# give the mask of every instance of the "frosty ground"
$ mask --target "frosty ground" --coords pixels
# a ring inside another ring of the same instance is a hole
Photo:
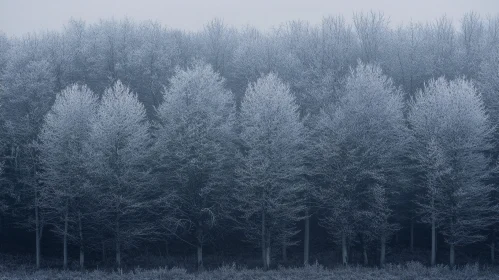
[[[119,271],[107,271],[97,270],[81,272],[76,271],[48,270],[35,270],[21,267],[15,270],[0,272],[0,279],[35,279],[39,280],[46,279],[499,279],[499,274],[497,269],[472,265],[468,265],[454,269],[450,269],[446,266],[426,267],[416,262],[411,262],[404,265],[387,265],[384,269],[355,266],[327,269],[319,265],[314,265],[303,268],[283,268],[267,271],[259,269],[249,269],[239,268],[234,265],[223,266],[217,269],[200,273],[188,273],[185,269],[175,268],[166,268],[147,270],[137,268],[127,272]]]

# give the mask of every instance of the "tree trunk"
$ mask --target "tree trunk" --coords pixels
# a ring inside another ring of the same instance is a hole
[[[347,242],[347,260],[353,260],[353,256],[354,250],[352,250],[352,244],[349,242]]]
[[[386,235],[384,233],[381,235],[381,239],[380,258],[380,266],[383,267],[384,267],[385,263],[386,249]]]
[[[436,224],[435,226],[435,255],[438,254],[438,233],[436,229]]]
[[[491,264],[494,265],[495,263],[495,251],[496,235],[495,228],[494,230],[493,228],[491,237],[490,252],[490,256]]]
[[[116,239],[116,264],[118,268],[121,268],[121,251],[119,239]]]
[[[106,254],[105,247],[105,243],[106,242],[102,241],[102,261],[105,262],[106,260]]]
[[[363,248],[363,262],[365,266],[368,266],[368,258],[366,245],[364,243]]]
[[[267,244],[266,249],[266,259],[267,269],[266,267],[267,271],[269,269],[271,264],[271,260],[270,256],[271,252],[270,244]]]
[[[84,251],[82,247],[80,247],[80,268],[83,272],[84,268]]]
[[[363,258],[363,262],[364,266],[367,266],[368,264],[367,246],[366,242],[363,236],[361,235],[360,235],[362,247]]]
[[[348,263],[347,248],[346,237],[346,233],[344,232],[342,232],[342,237],[341,235],[342,241],[341,239],[342,247],[342,263],[343,265],[347,265]]]
[[[66,270],[67,270],[68,262],[68,248],[67,244],[68,228],[68,212],[67,205],[66,205],[64,221],[64,225],[63,244],[63,269]]]
[[[197,270],[199,271],[203,271],[204,267],[203,264],[202,249],[203,251],[202,244],[198,244],[197,247]]]
[[[198,271],[203,271],[204,268],[203,263],[202,247],[203,245],[203,226],[202,222],[198,222],[198,225],[196,230],[197,236],[197,267]]]
[[[491,257],[490,255],[491,259],[491,264],[494,265],[495,263],[495,241],[491,241],[490,251]]]
[[[36,268],[39,269],[40,269],[41,254],[41,247],[40,249],[41,243],[40,245],[41,237],[41,228],[39,215],[39,211],[38,206],[35,206],[35,223],[36,237],[35,235],[36,241]],[[35,200],[37,199],[36,197]]]
[[[411,217],[410,226],[410,251],[413,252],[414,252],[414,221]]]
[[[40,269],[41,253],[41,248],[39,233],[37,229],[36,236],[36,268],[39,269]]]
[[[167,239],[165,242],[165,250],[166,256],[169,256],[169,243]]]
[[[116,241],[115,239],[116,245],[115,243],[116,249],[116,264],[118,268],[121,268],[121,258],[120,233],[120,229],[119,216],[117,216],[116,225]]]
[[[268,265],[266,255],[266,247],[267,249],[266,242],[266,233],[265,222],[266,224],[265,217],[265,212],[266,211],[262,210],[262,222],[261,227],[262,225],[261,232],[261,239],[262,255],[262,259],[264,271],[268,269]]]
[[[283,241],[282,248],[282,258],[283,262],[287,262],[287,244],[284,242]]]
[[[83,270],[84,270],[84,243],[83,236],[82,223],[82,219],[80,211],[78,214],[79,238],[80,240],[80,269]]]
[[[304,239],[304,264],[307,265],[309,264],[309,254],[310,226],[310,220],[308,208],[307,207],[305,214],[305,220]]]
[[[431,266],[434,266],[436,263],[436,230],[435,221],[436,220],[432,219],[431,226]]]
[[[450,244],[450,261],[449,259],[450,263],[449,264],[451,268],[453,268],[455,264],[455,249],[454,244]]]
[[[266,232],[266,261],[267,269],[270,269],[271,263],[271,239],[270,232],[267,227]]]

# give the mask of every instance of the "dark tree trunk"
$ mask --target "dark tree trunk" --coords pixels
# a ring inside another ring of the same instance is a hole
[[[434,218],[432,218],[431,227],[431,266],[434,266],[436,263],[436,227]]]
[[[363,262],[365,266],[368,266],[369,262],[368,264],[368,257],[366,245],[364,243],[363,248]]]
[[[451,268],[453,268],[455,264],[455,246],[454,244],[450,244],[450,257],[449,264]]]
[[[341,240],[342,246],[342,263],[343,265],[347,265],[348,263],[347,246],[346,237],[346,233],[344,232],[342,232]]]
[[[450,244],[449,263],[449,264],[451,268],[454,268],[455,262],[455,245],[456,244],[452,243]],[[451,218],[450,231],[452,233],[454,233],[454,222],[455,222],[454,218]]]
[[[167,239],[165,242],[165,250],[166,256],[169,256],[169,243]]]
[[[83,237],[82,220],[81,214],[79,211],[78,216],[79,235],[80,243],[80,269],[83,270],[84,270],[84,241]]]
[[[268,270],[269,269],[271,264],[271,260],[270,256],[271,252],[270,242],[268,240],[268,243],[266,247],[266,266],[267,264],[266,270]]]
[[[436,224],[435,227],[435,253],[437,256],[438,252],[438,231],[436,229]]]
[[[411,217],[410,226],[410,251],[413,252],[414,252],[414,221]]]
[[[203,249],[202,244],[198,244],[197,247],[197,270],[199,271],[203,271],[204,268],[203,263]]]
[[[367,244],[364,237],[361,235],[360,235],[363,254],[363,262],[364,266],[367,266],[368,264],[367,246]]]
[[[63,244],[63,269],[67,271],[68,261],[68,217],[68,206],[66,205],[64,221],[64,225]]]
[[[82,247],[80,247],[80,270],[82,270],[83,272],[84,268],[84,251]]]
[[[204,270],[203,259],[203,226],[202,222],[198,222],[197,229],[196,228],[197,240],[197,269],[198,271],[202,271]]]
[[[121,251],[120,228],[119,217],[118,215],[116,222],[116,238],[115,242],[116,250],[116,257],[115,255],[116,260],[116,264],[118,268],[121,268]]]
[[[381,239],[380,258],[380,266],[383,267],[384,267],[385,263],[386,249],[386,235],[384,234],[382,234]]]
[[[490,260],[492,265],[496,264],[495,263],[495,241],[491,241],[490,250],[490,252],[491,256],[490,254],[491,259]]]
[[[36,237],[35,235],[36,241],[36,268],[39,269],[40,269],[41,254],[41,246],[40,242],[41,242],[42,229],[40,223],[39,211],[38,206],[35,206],[35,223]]]
[[[101,257],[103,262],[107,261],[106,260],[106,256],[105,243],[103,239],[102,244],[102,255]]]
[[[266,248],[267,250],[266,241],[266,227],[265,212],[266,211],[262,210],[262,215],[261,234],[262,259],[263,265],[264,270],[268,270],[268,266],[266,254]]]
[[[119,240],[117,238],[116,243],[116,264],[119,269],[121,266],[121,248]]]
[[[491,239],[490,244],[490,261],[493,266],[495,263],[495,249],[496,237],[496,233],[495,229],[492,229]]]
[[[304,239],[304,264],[307,265],[309,264],[309,252],[310,232],[310,220],[308,208],[304,211],[306,211],[305,216],[305,220]]]
[[[287,244],[284,242],[283,241],[282,248],[282,258],[283,262],[287,262]]]

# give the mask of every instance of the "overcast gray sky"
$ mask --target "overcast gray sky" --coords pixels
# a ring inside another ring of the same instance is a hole
[[[432,20],[444,14],[452,18],[457,22],[463,13],[473,10],[479,13],[484,17],[488,15],[494,15],[499,13],[499,0],[335,0],[190,0],[144,0],[138,1],[124,0],[0,0],[0,30],[9,35],[21,35],[30,31],[61,30],[71,17],[84,20],[90,23],[109,18],[121,19],[127,17],[137,20],[151,20],[158,21],[169,27],[187,30],[200,30],[204,24],[215,17],[222,18],[226,24],[234,26],[252,25],[262,29],[267,29],[289,20],[306,20],[312,23],[318,23],[324,16],[342,14],[349,20],[353,12],[375,10],[383,11],[391,20],[394,25],[411,21],[423,21]]]

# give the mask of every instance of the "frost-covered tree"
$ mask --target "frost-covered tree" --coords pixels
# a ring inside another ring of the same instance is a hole
[[[491,123],[495,125],[493,135],[495,144],[490,154],[491,158],[496,164],[499,157],[499,130],[497,125],[499,122],[499,45],[497,43],[491,44],[486,59],[482,61],[478,75],[477,83],[477,87],[482,95],[483,100],[487,114]],[[491,229],[490,241],[491,255],[491,262],[494,263],[496,243],[496,233],[498,229],[499,223],[495,223]],[[497,191],[499,188],[499,172],[496,171],[492,174],[490,182]],[[499,198],[496,191],[492,198],[496,204]],[[497,17],[497,29],[499,32],[499,17]]]
[[[85,187],[88,179],[86,175],[85,164],[88,160],[84,152],[84,147],[90,135],[91,121],[94,116],[97,106],[97,97],[85,86],[72,85],[57,95],[56,100],[51,110],[47,115],[39,137],[39,153],[41,169],[40,178],[44,185],[42,193],[45,201],[45,206],[51,209],[58,218],[54,228],[63,236],[63,253],[64,257],[63,266],[66,270],[68,262],[68,231],[69,223],[75,221],[78,225],[78,242],[80,246],[80,263],[83,267],[84,250],[83,246],[82,221],[84,213],[85,199],[89,195]],[[60,221],[63,225],[59,226]]]
[[[426,221],[432,224],[432,264],[435,264],[435,226],[437,225],[444,236],[446,242],[450,247],[450,265],[453,266],[455,261],[455,247],[480,241],[484,239],[483,231],[491,224],[490,216],[496,209],[489,204],[490,186],[483,183],[488,174],[488,160],[484,154],[490,147],[490,139],[492,131],[480,96],[471,82],[459,79],[448,82],[443,77],[427,84],[423,91],[419,92],[415,101],[412,105],[410,114],[408,118],[413,137],[416,162],[421,166],[422,183],[426,192],[423,199],[419,202]]]
[[[238,122],[242,146],[237,169],[237,184],[234,190],[234,198],[241,228],[249,242],[261,246],[263,265],[265,269],[269,268],[271,260],[271,247],[294,244],[291,239],[298,231],[294,228],[296,222],[302,219],[304,209],[301,196],[305,189],[305,184],[303,180],[303,160],[304,128],[299,118],[298,108],[287,86],[279,80],[275,74],[270,74],[259,79],[248,87],[241,105],[240,118]]]
[[[362,13],[354,14],[354,25],[359,40],[362,53],[362,59],[367,62],[374,63],[378,63],[382,58],[383,46],[387,43],[385,39],[388,31],[389,20],[383,13],[371,11],[368,13]]]
[[[2,88],[2,95],[0,95],[0,102],[2,106],[0,113],[2,121],[2,135],[6,145],[5,154],[5,173],[8,173],[9,181],[15,185],[15,195],[20,203],[15,211],[19,225],[35,232],[36,255],[36,265],[39,269],[41,258],[41,249],[40,244],[42,236],[44,220],[43,212],[40,208],[40,186],[36,176],[38,165],[36,153],[33,144],[40,130],[44,116],[49,110],[55,98],[55,78],[50,64],[42,52],[42,41],[35,36],[27,36],[22,39],[14,41],[5,55],[9,58],[1,74]]]
[[[229,65],[232,60],[232,56],[237,43],[236,30],[227,26],[220,18],[215,18],[204,26],[204,30],[200,34],[202,53],[205,57],[207,62],[213,67],[216,72],[224,76],[229,72]]]
[[[424,39],[427,43],[426,52],[430,54],[431,58],[431,63],[426,66],[432,70],[431,72],[433,79],[444,75],[449,78],[455,78],[458,72],[458,58],[457,54],[458,50],[457,46],[456,33],[452,20],[448,17],[444,15],[436,20],[431,24],[427,25]]]
[[[268,36],[267,36],[255,28],[246,28],[239,33],[241,37],[235,50],[232,59],[232,66],[231,71],[227,73],[228,79],[230,83],[231,89],[235,97],[236,104],[240,105],[241,102],[248,84],[248,83],[256,81],[261,73],[268,73],[270,70],[270,64],[272,64],[272,60],[270,57],[270,52],[268,49],[270,44]],[[264,53],[268,55],[261,55]]]
[[[482,48],[484,47],[484,27],[479,15],[475,12],[468,12],[461,18],[461,32],[459,40],[462,48],[462,59],[461,64],[462,68],[461,72],[469,78],[476,78],[479,72],[480,62],[484,57],[482,56],[483,52]]]
[[[411,151],[412,157],[417,166],[416,182],[422,185],[422,187],[415,188],[419,191],[423,188],[423,194],[413,198],[416,202],[419,209],[419,213],[423,222],[430,224],[431,228],[431,253],[430,264],[435,266],[436,260],[436,232],[438,220],[438,211],[437,206],[439,195],[441,195],[441,191],[439,187],[444,181],[450,170],[446,164],[442,149],[436,141],[433,139],[421,146],[413,145],[413,147],[418,147]]]
[[[351,73],[347,79],[344,92],[338,104],[322,112],[317,125],[317,136],[313,143],[314,147],[315,167],[312,172],[318,179],[320,185],[318,196],[325,211],[322,222],[341,244],[343,265],[347,263],[347,245],[359,231],[363,239],[364,251],[367,243],[376,240],[380,241],[381,251],[380,263],[384,262],[386,241],[396,228],[392,221],[391,199],[396,192],[395,185],[398,180],[397,163],[402,151],[402,147],[406,137],[402,107],[402,96],[390,79],[384,75],[379,67],[360,63]]]
[[[219,223],[226,216],[227,186],[233,176],[231,172],[234,152],[233,133],[235,110],[235,105],[230,92],[224,88],[224,80],[207,65],[198,63],[184,71],[179,69],[170,81],[171,86],[164,92],[164,101],[157,110],[160,121],[160,126],[156,134],[155,151],[159,157],[160,180],[166,189],[173,188],[179,198],[178,212],[176,218],[180,219],[179,223],[191,239],[181,239],[197,248],[197,265],[199,270],[203,269],[202,249],[205,244],[212,238],[212,228]]]
[[[154,197],[155,193],[150,187],[153,182],[150,170],[150,143],[149,125],[144,107],[137,99],[136,95],[119,81],[106,90],[103,96],[95,118],[92,123],[87,155],[92,160],[87,162],[87,170],[92,177],[92,183],[95,195],[101,208],[97,216],[100,219],[102,230],[106,229],[113,234],[116,256],[116,265],[121,267],[121,250],[135,245],[137,241],[148,237],[155,232],[155,224],[149,219],[144,218],[144,213],[151,205],[148,198]]]
[[[386,59],[385,65],[388,64],[386,68],[388,72],[387,73],[393,80],[403,88],[406,95],[406,100],[410,99],[431,75],[432,63],[431,58],[432,52],[425,49],[428,41],[425,37],[425,26],[419,23],[410,22],[405,28],[401,27],[394,32],[391,32],[386,52],[390,54]]]
[[[477,83],[477,87],[482,95],[483,100],[486,111],[492,123],[498,123],[499,121],[499,51],[499,46],[495,46],[491,47],[487,59],[483,61],[480,65],[480,69],[478,73]],[[498,26],[499,24],[499,18],[498,20]],[[495,137],[499,138],[499,136]]]
[[[0,163],[0,230],[2,230],[2,226],[1,224],[4,214],[8,210],[10,203],[11,198],[15,196],[13,185],[4,177],[5,160],[1,160]],[[0,129],[0,150],[5,149],[5,142],[4,135],[2,135],[2,131]],[[2,85],[0,82],[0,95],[2,95],[3,91]],[[0,33],[0,43],[2,39],[2,35]],[[0,123],[2,123],[1,118],[0,119]],[[0,104],[0,110],[2,109]]]

